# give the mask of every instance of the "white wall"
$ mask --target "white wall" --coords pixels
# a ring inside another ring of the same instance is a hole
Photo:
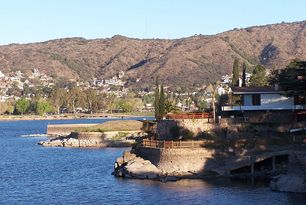
[[[223,106],[222,109],[223,111],[246,110],[283,110],[302,109],[306,109],[306,106],[295,106],[294,103],[294,98],[292,97],[286,97],[282,95],[278,94],[261,94],[261,105],[259,106],[253,106],[252,103],[252,96],[250,95],[245,95],[244,98],[244,106]]]

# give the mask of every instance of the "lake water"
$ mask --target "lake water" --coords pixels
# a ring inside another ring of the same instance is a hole
[[[65,148],[49,148],[38,146],[37,142],[46,138],[20,137],[24,135],[45,133],[47,124],[70,123],[97,123],[105,120],[101,120],[71,120],[49,121],[30,121],[0,122],[0,204],[200,204],[211,205],[233,204],[238,205],[271,204],[275,205],[282,204],[306,204],[306,196],[301,194],[293,194],[273,192],[263,184],[252,185],[246,182],[187,180],[166,183],[144,180],[132,180],[117,178],[111,175],[115,159],[120,156],[125,149],[121,148],[87,149]]]

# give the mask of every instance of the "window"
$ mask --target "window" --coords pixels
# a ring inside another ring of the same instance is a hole
[[[305,96],[301,96],[295,95],[294,98],[294,105],[305,105],[306,103]]]
[[[252,97],[252,105],[256,106],[260,106],[261,104],[261,98],[260,94],[253,94]]]

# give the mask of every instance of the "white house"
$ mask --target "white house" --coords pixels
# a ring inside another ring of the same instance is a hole
[[[233,96],[240,96],[240,105],[228,105],[222,106],[222,111],[249,111],[280,110],[301,110],[306,109],[306,102],[304,97],[300,96],[286,97],[283,92],[273,87],[233,87],[232,92]]]
[[[5,73],[4,75],[0,70],[0,78],[4,78],[5,77]]]

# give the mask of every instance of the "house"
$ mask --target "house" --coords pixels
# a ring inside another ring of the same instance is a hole
[[[280,111],[293,110],[291,111],[300,110],[306,110],[306,102],[304,97],[300,96],[288,97],[284,95],[284,92],[278,89],[277,86],[273,87],[266,86],[264,87],[232,87],[232,95],[239,99],[239,103],[236,105],[226,105],[222,106],[222,111],[271,111],[276,110]]]
[[[5,74],[3,74],[0,70],[0,78],[5,78]]]

